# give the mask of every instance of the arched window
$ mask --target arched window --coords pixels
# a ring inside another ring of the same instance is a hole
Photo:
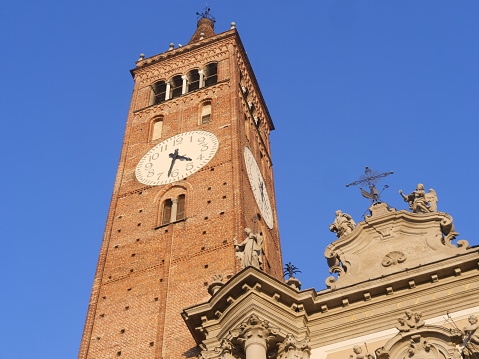
[[[153,104],[156,105],[165,101],[166,97],[166,82],[164,81],[159,81],[155,83],[154,83],[152,87],[153,89],[153,93],[154,97]]]
[[[204,124],[212,121],[211,113],[212,109],[211,101],[206,101],[201,104],[200,123],[200,124]]]
[[[205,86],[209,86],[214,84],[217,83],[218,78],[217,73],[217,63],[211,63],[206,66],[204,71],[205,73]]]
[[[187,92],[190,92],[199,89],[200,85],[200,77],[199,73],[197,69],[194,69],[189,72],[187,76],[188,76],[188,88]]]
[[[157,139],[161,138],[162,133],[163,117],[156,117],[158,118],[154,118],[151,122],[150,129],[150,141],[153,141]]]
[[[185,207],[186,197],[184,193],[175,198],[166,199],[163,203],[161,217],[161,225],[165,225],[179,221],[185,219]]]
[[[185,196],[186,195],[182,194],[178,196],[176,219],[176,221],[178,221],[184,219],[185,219]]]
[[[163,225],[167,224],[171,222],[171,216],[173,203],[171,199],[168,199],[164,201],[162,211],[162,218],[161,225]]]
[[[174,98],[178,97],[182,95],[182,90],[183,82],[181,74],[176,76],[174,76],[171,80],[171,94],[170,98]]]

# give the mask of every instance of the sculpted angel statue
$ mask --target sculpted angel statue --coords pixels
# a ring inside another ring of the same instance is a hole
[[[470,325],[463,328],[464,340],[465,343],[472,343],[476,345],[479,345],[479,333],[477,332],[478,328],[478,320],[476,316],[472,315],[468,318],[468,321]]]
[[[356,224],[350,215],[343,213],[339,210],[337,211],[336,212],[336,217],[334,221],[329,227],[329,228],[331,232],[335,232],[337,237],[339,238],[352,232]]]
[[[424,191],[424,184],[418,184],[415,191],[408,195],[403,194],[402,190],[399,190],[399,192],[405,201],[409,203],[409,206],[413,213],[426,213],[433,212],[437,211],[437,201],[438,203],[437,195],[434,189],[430,189],[429,194]]]
[[[262,270],[262,250],[263,238],[261,234],[254,234],[250,228],[245,228],[246,237],[242,243],[237,242],[236,237],[234,240],[234,244],[236,252],[236,256],[240,259],[242,269],[251,266]]]

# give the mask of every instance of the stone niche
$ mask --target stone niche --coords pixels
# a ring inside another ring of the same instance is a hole
[[[377,278],[446,259],[465,252],[470,247],[466,240],[458,240],[456,245],[452,243],[458,234],[454,229],[452,216],[444,212],[421,213],[412,213],[405,210],[397,211],[384,203],[377,203],[371,207],[371,215],[366,217],[364,221],[358,223],[352,232],[331,243],[325,250],[325,256],[330,267],[330,273],[338,275],[326,278],[326,284],[332,289],[338,288]]]

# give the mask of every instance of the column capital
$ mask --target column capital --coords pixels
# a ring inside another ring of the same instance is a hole
[[[243,322],[235,329],[233,329],[230,333],[232,337],[236,342],[241,343],[246,353],[250,347],[256,347],[261,346],[264,350],[264,354],[276,344],[276,336],[279,332],[279,329],[270,327],[268,320],[260,320],[258,316],[252,313],[245,322]]]

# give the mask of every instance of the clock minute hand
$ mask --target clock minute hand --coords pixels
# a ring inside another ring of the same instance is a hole
[[[169,156],[172,160],[168,173],[168,177],[170,177],[173,167],[175,162],[178,157],[178,149],[175,149],[174,153],[170,153]]]

